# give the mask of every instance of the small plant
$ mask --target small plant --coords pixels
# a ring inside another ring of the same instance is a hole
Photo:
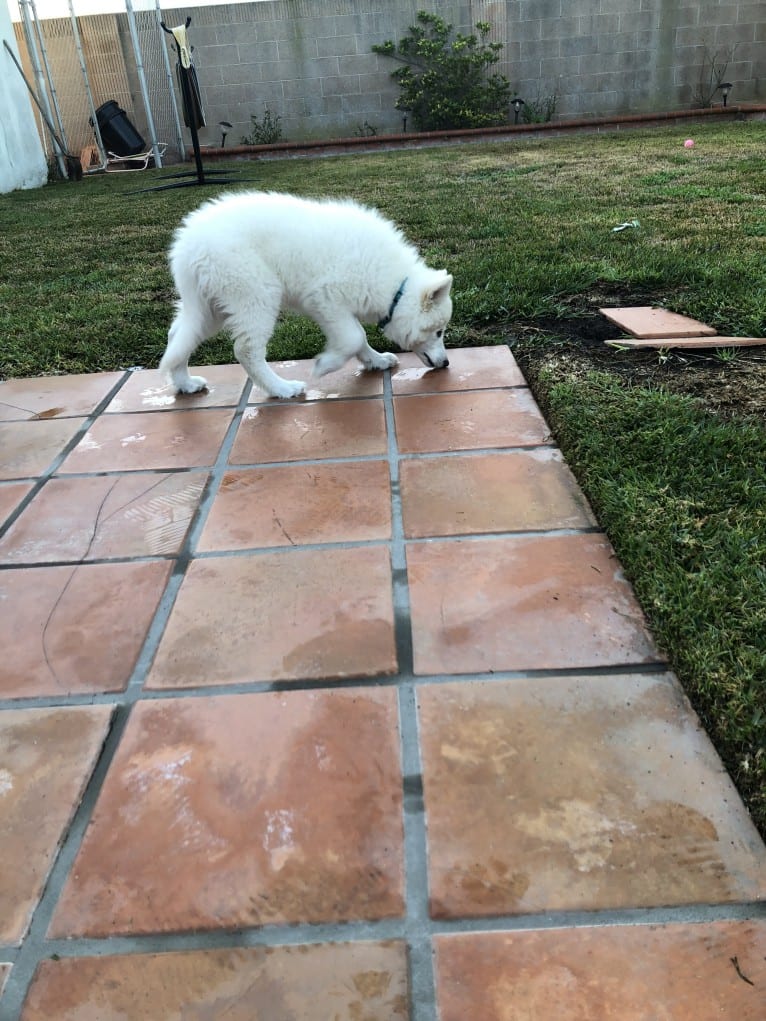
[[[273,115],[269,109],[265,108],[263,119],[259,121],[256,115],[251,115],[251,134],[241,138],[242,145],[258,145],[271,144],[280,140],[282,136],[281,120],[280,115]]]
[[[504,75],[488,72],[498,61],[503,44],[486,42],[492,25],[483,21],[476,24],[477,34],[466,35],[453,32],[453,26],[435,14],[420,10],[417,15],[417,24],[409,27],[408,34],[397,44],[390,40],[372,47],[374,52],[398,60],[404,65],[391,73],[402,91],[395,105],[398,110],[410,112],[418,130],[433,130],[494,125],[503,123],[508,119],[510,83]]]
[[[535,100],[526,101],[523,107],[521,116],[524,123],[546,123],[551,121],[555,114],[559,97],[556,91],[549,95],[543,97],[539,91]]]
[[[378,135],[378,129],[376,126],[369,124],[366,119],[363,124],[357,127],[354,133],[355,137],[365,138],[366,137],[373,137]]]
[[[720,47],[713,52],[706,43],[703,52],[703,58],[700,70],[700,75],[696,90],[692,95],[692,103],[697,108],[708,108],[712,106],[715,95],[725,78],[728,66],[733,59],[738,43],[727,46]]]

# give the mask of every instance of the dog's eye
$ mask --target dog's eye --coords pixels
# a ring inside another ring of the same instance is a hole
[[[444,333],[444,329],[441,329],[436,331],[436,338],[441,339]]]

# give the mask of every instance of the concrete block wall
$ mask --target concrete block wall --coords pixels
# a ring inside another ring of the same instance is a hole
[[[216,144],[219,120],[231,121],[230,144],[249,133],[251,113],[261,120],[266,109],[280,117],[285,140],[359,135],[368,124],[382,134],[403,129],[403,114],[394,108],[399,91],[390,76],[396,62],[371,52],[371,45],[404,36],[421,8],[436,12],[461,31],[470,31],[478,20],[492,24],[490,40],[504,43],[499,69],[527,101],[542,101],[555,93],[559,119],[692,107],[713,58],[732,54],[725,76],[735,84],[730,102],[766,100],[766,3],[725,3],[718,0],[386,0],[263,0],[253,3],[193,9],[191,32],[209,127],[202,140]],[[166,11],[166,23],[181,23],[187,11]]]
[[[371,45],[403,37],[421,9],[435,12],[466,33],[481,20],[491,23],[490,39],[504,44],[498,68],[527,103],[557,95],[557,119],[691,108],[709,71],[711,57],[730,58],[725,77],[735,85],[729,102],[766,101],[766,2],[731,3],[726,0],[261,0],[217,6],[163,9],[164,22],[173,27],[192,15],[190,34],[207,123],[200,133],[202,144],[220,145],[220,120],[232,123],[226,144],[236,144],[251,131],[251,114],[262,121],[266,109],[280,118],[284,140],[354,136],[370,125],[380,134],[402,131],[404,115],[394,107],[400,91],[390,76],[397,63],[372,53]],[[148,140],[125,14],[79,18],[97,104],[115,97]],[[153,13],[139,15],[142,39],[158,33],[162,41],[143,54],[160,141],[174,142],[166,76],[161,61],[161,45],[170,41],[156,26]],[[88,131],[78,65],[72,59],[52,70],[60,88],[70,78],[79,111],[73,133]],[[46,34],[57,36],[72,31],[67,18],[43,23]],[[129,83],[118,95],[111,95],[118,67],[120,80]],[[103,21],[114,17],[116,29],[107,33]],[[113,37],[114,54],[103,52]]]

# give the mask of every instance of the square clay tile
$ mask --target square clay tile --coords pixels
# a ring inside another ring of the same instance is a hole
[[[208,389],[196,394],[178,394],[164,373],[154,370],[135,370],[106,409],[106,413],[140,412],[207,408],[212,407],[237,406],[248,377],[239,364],[200,367],[189,369],[192,374],[204,376],[208,382]]]
[[[400,461],[400,473],[405,536],[410,537],[589,527],[596,523],[585,499],[558,451],[552,447],[528,451],[461,455]]]
[[[391,382],[394,395],[407,394],[526,386],[525,379],[507,346],[500,345],[477,348],[457,348],[448,350],[450,366],[445,370],[428,369],[415,354],[407,353],[401,354],[399,367],[392,371]]]
[[[322,543],[379,540],[391,538],[391,497],[388,464],[382,460],[328,464],[298,465],[231,471],[225,474],[199,542],[200,550],[224,550]]]
[[[499,932],[444,936],[436,938],[437,997],[440,1021],[465,1021],[470,1017],[486,1021],[525,1021],[534,1019],[564,1021],[729,1021],[763,1021],[763,991],[766,986],[766,924],[762,921],[723,921],[697,924],[601,926],[519,932]]]
[[[380,397],[383,392],[383,371],[366,371],[356,359],[352,358],[339,370],[317,379],[311,377],[315,360],[290,360],[270,363],[271,368],[284,379],[297,380],[307,384],[304,399],[308,401],[353,398]],[[275,400],[254,385],[249,398],[249,404],[258,404]]]
[[[396,431],[399,450],[403,453],[436,452],[498,447],[534,446],[550,442],[550,430],[528,389],[519,388],[499,391],[489,390],[394,398]]]
[[[82,478],[56,478],[49,480],[0,541],[0,563],[34,563],[173,554],[179,550],[197,507],[208,475],[198,472],[180,472],[169,474],[136,474]]]
[[[0,714],[0,859],[4,863],[0,873],[0,942],[19,944],[24,936],[65,832],[77,808],[106,736],[112,709],[106,706],[81,707],[4,710]]]
[[[387,448],[385,416],[382,400],[364,401],[319,401],[315,403],[293,403],[246,408],[229,460],[233,464],[249,464],[386,454]]]
[[[85,417],[92,414],[124,375],[120,372],[10,379],[0,383],[0,421],[46,419],[66,417]]]
[[[48,420],[19,421],[0,424],[0,479],[13,479],[38,476],[46,471],[74,437],[84,420],[68,418]]]
[[[326,1018],[335,1021],[405,1021],[409,1020],[406,948],[401,942],[362,942],[356,943],[303,945],[75,958],[42,961],[35,975],[22,1015],[22,1021],[48,1021],[61,1016],[61,1007],[65,1002],[72,1018],[127,1019],[131,1021],[169,1021],[173,1019],[235,1021],[313,1021]]]
[[[667,675],[633,675],[452,683],[420,687],[420,725],[429,850],[431,914],[438,919],[575,910],[600,910],[756,900],[766,894],[766,856],[762,842],[722,765],[676,682]]]
[[[646,628],[643,615],[606,539],[600,533],[422,543],[408,546],[407,559],[411,601],[415,672],[419,674],[462,673],[571,668],[653,662],[659,657]]]
[[[661,308],[645,307],[603,308],[599,310],[606,318],[634,336],[647,339],[655,337],[674,338],[697,337],[707,335],[715,335],[716,330],[697,320]]]
[[[0,646],[4,651],[0,665],[0,699],[124,690],[129,679],[170,572],[169,562],[151,562],[10,569],[0,571]]]
[[[0,528],[16,509],[24,498],[33,488],[34,483],[30,482],[16,483],[0,484]]]
[[[391,572],[388,548],[364,547],[347,549],[301,550],[196,560],[191,565],[179,593],[147,682],[149,688],[178,688],[238,682],[360,677],[394,673],[397,668],[394,634]]]
[[[152,469],[168,469],[209,466],[214,463],[233,415],[232,409],[197,410],[168,412],[164,414],[144,413],[102,416],[97,420],[66,459],[59,472],[63,474]]]
[[[49,934],[57,937],[179,932],[279,924],[309,924],[399,917],[403,912],[402,788],[396,691],[385,689],[288,692],[149,701],[137,704],[107,776],[90,825],[54,914]]]

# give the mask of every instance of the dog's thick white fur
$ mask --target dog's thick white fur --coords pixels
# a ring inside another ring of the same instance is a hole
[[[281,379],[266,362],[267,346],[282,308],[313,318],[326,336],[326,346],[314,364],[315,377],[340,369],[354,355],[366,369],[386,369],[398,364],[394,354],[377,352],[369,346],[362,323],[377,322],[386,337],[403,350],[413,351],[432,369],[449,365],[443,339],[452,311],[450,292],[453,277],[444,270],[430,270],[399,230],[375,210],[350,201],[308,200],[280,193],[236,192],[207,202],[187,216],[177,231],[170,249],[170,264],[179,298],[160,368],[169,374],[178,392],[193,393],[205,388],[205,378],[189,375],[188,360],[199,344],[222,328],[228,330],[234,339],[234,353],[254,383],[272,397],[291,398],[306,392],[304,382]]]

